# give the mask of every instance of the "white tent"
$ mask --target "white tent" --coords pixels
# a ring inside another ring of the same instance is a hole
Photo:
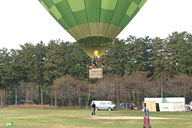
[[[150,102],[154,102],[159,105],[159,109],[161,112],[166,111],[185,111],[185,98],[183,97],[169,97],[167,98],[146,98],[144,99],[144,103]]]

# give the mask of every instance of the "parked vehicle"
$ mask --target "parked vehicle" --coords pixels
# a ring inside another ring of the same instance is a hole
[[[122,109],[128,108],[129,109],[133,110],[134,108],[134,110],[138,109],[135,105],[134,103],[120,103],[120,104],[119,108]]]
[[[189,108],[191,112],[192,110],[192,101],[190,101],[188,105],[189,105]]]
[[[116,109],[116,105],[111,102],[113,101],[92,101],[91,106],[93,103],[94,102],[96,106],[96,110],[106,110],[110,111]]]
[[[18,99],[17,104],[24,104],[25,100],[19,100]]]
[[[186,104],[185,107],[185,111],[187,112],[192,111],[190,109],[190,105]]]

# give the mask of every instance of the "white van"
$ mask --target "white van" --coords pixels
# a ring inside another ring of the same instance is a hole
[[[115,109],[116,107],[116,105],[111,102],[113,101],[92,101],[91,106],[93,103],[94,102],[96,106],[96,110],[106,110],[110,111]]]

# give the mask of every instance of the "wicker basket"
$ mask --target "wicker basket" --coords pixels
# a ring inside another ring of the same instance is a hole
[[[92,79],[102,79],[103,77],[103,69],[101,68],[93,68],[89,70],[89,78]]]

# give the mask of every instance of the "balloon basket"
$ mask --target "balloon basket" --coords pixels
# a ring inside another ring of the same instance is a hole
[[[102,79],[103,77],[103,69],[101,68],[93,68],[89,70],[89,79]]]

